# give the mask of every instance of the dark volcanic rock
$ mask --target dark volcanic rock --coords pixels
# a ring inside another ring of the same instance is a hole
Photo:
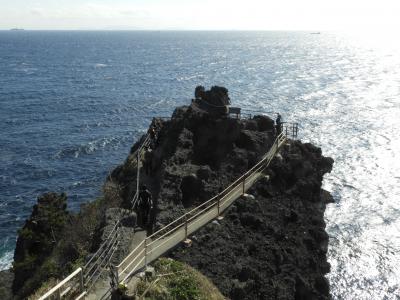
[[[12,299],[13,295],[12,290],[12,283],[14,279],[14,273],[10,270],[6,270],[4,271],[0,271],[0,299],[5,300],[7,300]]]
[[[158,210],[157,221],[165,225],[182,214],[184,209],[197,205],[213,196],[223,187],[227,185],[256,163],[258,159],[273,142],[274,137],[272,132],[258,130],[258,123],[255,119],[255,131],[246,129],[245,123],[250,121],[215,116],[199,108],[195,105],[176,108],[171,120],[165,121],[158,119],[153,119],[153,126],[157,123],[158,137],[153,152],[152,163],[154,172],[149,176],[142,174],[141,179],[144,184],[150,188]],[[135,183],[136,166],[131,162],[136,159],[130,156],[124,164],[113,171],[113,178],[117,179],[120,186],[124,186],[123,195],[127,201],[133,197],[136,188]],[[261,117],[263,123],[274,122],[266,117]],[[135,145],[132,149],[137,149],[139,145]]]
[[[179,248],[170,255],[198,269],[211,279],[225,296],[235,299],[329,299],[329,285],[324,276],[329,270],[326,254],[328,242],[323,216],[326,204],[332,200],[329,194],[321,189],[323,175],[332,169],[333,160],[322,156],[320,149],[310,144],[304,144],[299,141],[291,141],[273,161],[267,172],[271,181],[261,180],[249,191],[256,197],[237,200],[226,213],[225,218],[220,222],[212,222],[194,234],[192,248]],[[160,137],[154,150],[155,158],[153,176],[142,175],[142,179],[151,190],[157,206],[156,222],[158,226],[169,223],[191,208],[212,197],[254,165],[268,150],[274,140],[273,121],[266,116],[257,116],[250,120],[241,120],[214,116],[193,106],[176,108],[171,121],[154,120],[159,126]],[[126,178],[120,183],[126,185],[125,194],[129,199],[135,189]],[[126,164],[119,169],[129,169]],[[116,174],[118,178],[124,177]]]
[[[332,169],[333,160],[322,156],[321,149],[309,144],[298,141],[291,141],[272,162],[266,172],[271,180],[262,179],[248,191],[255,196],[238,199],[226,212],[224,220],[211,222],[194,234],[192,248],[176,248],[170,255],[191,265],[209,277],[225,296],[234,299],[329,299],[329,284],[324,275],[331,269],[326,257],[328,242],[323,216],[326,204],[333,201],[329,193],[321,189],[323,175]],[[220,114],[213,114],[193,104],[175,109],[170,120],[154,119],[151,126],[156,129],[157,134],[152,143],[152,155],[145,157],[143,163],[150,167],[148,175],[142,170],[140,178],[150,191],[156,208],[151,216],[157,229],[181,216],[184,212],[211,198],[253,166],[268,150],[274,141],[274,122],[266,116],[256,116],[249,120],[233,119]],[[137,216],[124,210],[131,207],[131,201],[136,191],[137,159],[133,154],[143,140],[144,136],[132,148],[127,160],[107,177],[103,198],[83,206],[78,216],[66,212],[66,195],[47,194],[39,198],[30,218],[20,232],[15,253],[13,290],[19,298],[25,297],[51,276],[60,278],[72,270],[76,261],[83,260],[96,250],[112,229],[117,220],[124,216],[121,232],[121,241],[128,241],[126,245],[122,244],[116,258],[121,259],[125,255],[134,231]],[[225,89],[217,88],[201,96],[211,101],[230,102]]]
[[[108,208],[122,205],[118,193],[118,189],[113,182],[107,182],[104,187],[102,197],[92,202],[82,205],[80,212],[76,214],[70,213],[66,210],[67,204],[67,198],[65,194],[46,193],[38,198],[38,204],[35,205],[31,216],[19,232],[14,257],[13,269],[15,276],[13,283],[13,298],[20,299],[25,299],[44,284],[51,278],[63,278],[74,270],[78,265],[82,265],[87,257],[97,250],[102,240],[114,222],[116,215],[122,211],[119,207],[113,211]],[[126,218],[122,222],[122,230],[128,241],[133,231],[133,226],[136,221],[136,215],[125,214]],[[115,256],[120,255],[125,256],[126,252],[122,242]]]
[[[19,293],[25,282],[33,277],[38,267],[42,265],[54,249],[57,240],[67,221],[68,217],[66,198],[66,194],[47,193],[38,198],[38,202],[34,207],[30,218],[26,221],[24,226],[19,232],[15,250],[13,268],[15,276],[12,287],[14,294]]]

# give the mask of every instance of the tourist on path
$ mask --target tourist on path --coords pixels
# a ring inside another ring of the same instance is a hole
[[[145,185],[140,186],[139,199],[138,206],[139,210],[139,214],[141,218],[141,225],[144,227],[149,225],[150,217],[151,210],[153,209],[153,204],[152,197],[150,192]]]
[[[153,153],[151,148],[149,147],[148,147],[145,152],[144,157],[143,166],[145,170],[145,174],[147,175],[151,175],[152,171],[152,167]]]
[[[277,114],[276,123],[276,136],[279,136],[282,131],[282,125],[281,116],[278,112]]]

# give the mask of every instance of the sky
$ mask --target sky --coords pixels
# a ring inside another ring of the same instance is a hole
[[[0,29],[19,28],[45,30],[199,30],[347,30],[397,30],[400,26],[400,0],[239,0],[203,0],[199,1],[189,0],[16,0],[0,0]]]

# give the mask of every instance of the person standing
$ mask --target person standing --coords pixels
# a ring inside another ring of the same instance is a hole
[[[278,112],[277,114],[276,123],[276,136],[279,136],[282,131],[282,123],[281,116]]]
[[[151,210],[153,209],[153,205],[152,196],[150,192],[144,184],[140,188],[139,197],[139,201],[138,205],[139,209],[139,213],[141,217],[141,221],[143,227],[148,226],[149,226],[150,216]]]
[[[152,171],[152,167],[153,153],[151,148],[149,147],[148,147],[145,152],[144,157],[143,166],[145,170],[145,174],[147,175],[151,175]]]

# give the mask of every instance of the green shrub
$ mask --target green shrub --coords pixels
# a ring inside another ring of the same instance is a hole
[[[184,263],[167,258],[160,258],[155,262],[154,267],[157,275],[149,280],[145,279],[139,282],[136,292],[139,297],[143,295],[145,300],[223,300],[224,298],[213,284],[205,277]]]

